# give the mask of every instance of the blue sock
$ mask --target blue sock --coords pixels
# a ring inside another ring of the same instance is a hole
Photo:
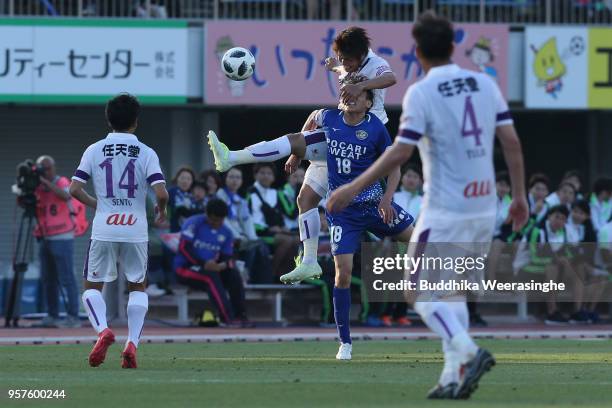
[[[350,311],[351,299],[350,288],[340,288],[334,287],[333,292],[334,315],[339,336],[342,343],[352,344],[350,333]]]

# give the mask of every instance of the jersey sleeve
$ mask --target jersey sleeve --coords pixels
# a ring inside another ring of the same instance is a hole
[[[391,73],[393,72],[389,64],[385,59],[378,57],[375,61],[374,77],[378,77],[386,73]]]
[[[322,127],[324,126],[325,118],[327,114],[328,110],[326,109],[321,109],[317,111],[314,117],[314,120],[318,127]]]
[[[392,145],[392,141],[389,133],[386,127],[381,122],[380,125],[379,139],[379,143],[377,143],[377,147],[379,150],[379,154],[385,153],[383,152]]]
[[[195,229],[196,227],[195,218],[187,218],[182,225],[180,237],[181,241],[185,241],[191,243],[195,240]]]
[[[150,153],[147,160],[146,165],[146,179],[148,183],[152,186],[161,183],[166,183],[159,163],[159,159],[156,153],[150,148]]]
[[[402,111],[398,133],[396,140],[401,143],[416,145],[425,132],[426,126],[425,100],[417,87],[413,85],[409,87],[404,97],[402,104]]]
[[[497,83],[485,75],[485,76],[489,81],[491,85],[493,94],[496,112],[496,127],[500,126],[509,125],[513,125],[513,120],[507,103],[501,92]]]
[[[88,183],[86,182],[91,178],[92,172],[92,145],[85,150],[82,156],[80,163],[71,179],[77,181],[84,183]]]

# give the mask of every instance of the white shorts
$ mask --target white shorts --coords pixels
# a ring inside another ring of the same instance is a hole
[[[111,282],[117,279],[118,273],[118,269],[125,275],[128,282],[135,283],[141,283],[144,281],[148,265],[148,242],[136,243],[91,240],[85,262],[83,276],[87,281],[94,282]]]
[[[305,173],[304,184],[307,185],[315,191],[320,197],[325,198],[327,194],[328,190],[328,173],[327,164],[325,163],[314,161],[316,162],[311,162]]]
[[[459,215],[452,217],[440,217],[425,211],[420,213],[413,232],[408,250],[408,257],[427,259],[436,258],[446,259],[450,257],[455,259],[468,257],[486,259],[492,239],[495,223],[495,215],[488,216],[467,217]],[[443,268],[439,269],[435,267],[406,270],[405,278],[418,284],[418,280],[434,281],[438,280],[447,281],[463,278],[469,281],[478,282],[483,279],[485,270],[473,270],[467,275],[457,275],[456,270]],[[416,300],[427,301],[461,295],[453,291],[432,291],[420,292]]]

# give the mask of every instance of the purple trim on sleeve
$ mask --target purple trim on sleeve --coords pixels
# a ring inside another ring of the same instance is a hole
[[[510,111],[504,111],[506,112],[498,113],[496,117],[496,121],[498,122],[506,120],[512,119],[512,117]]]
[[[154,173],[147,178],[147,182],[150,184],[155,183],[153,182],[165,181],[164,176],[160,173]]]
[[[312,144],[320,143],[326,140],[325,132],[315,132],[317,133],[313,133],[305,135],[306,146],[307,145],[308,146]]]
[[[412,140],[417,141],[422,137],[422,134],[418,133],[418,132],[406,129],[400,129],[400,130],[397,136],[407,138]]]
[[[76,177],[82,180],[87,181],[90,177],[91,176],[84,171],[77,169],[74,174],[74,177]]]

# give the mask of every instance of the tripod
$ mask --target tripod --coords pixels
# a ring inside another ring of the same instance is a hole
[[[27,255],[32,244],[33,231],[33,227],[36,222],[36,197],[32,194],[27,194],[18,199],[25,209],[21,216],[13,260],[13,268],[14,274],[7,302],[7,310],[5,318],[5,327],[14,327],[18,327],[18,322],[20,314],[20,308],[22,287],[24,275],[28,268],[28,264],[26,260]]]

